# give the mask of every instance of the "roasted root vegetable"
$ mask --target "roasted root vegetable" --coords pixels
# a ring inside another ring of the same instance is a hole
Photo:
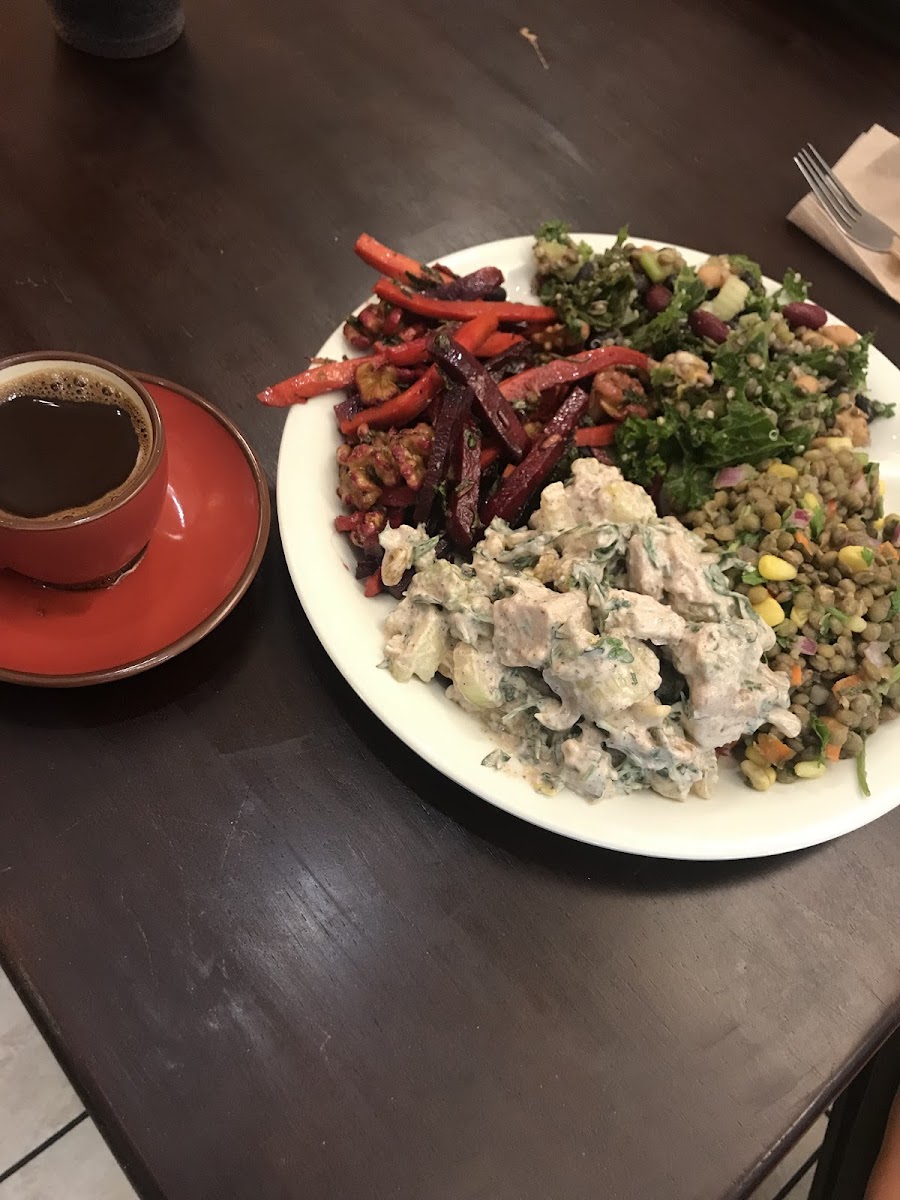
[[[500,385],[501,392],[511,401],[542,392],[558,384],[574,382],[592,375],[606,368],[627,366],[646,370],[650,366],[647,355],[626,347],[610,346],[566,358],[558,359],[506,379]]]
[[[427,295],[435,299],[464,301],[485,299],[502,287],[504,280],[502,272],[496,267],[486,267],[427,290]]]
[[[385,428],[404,425],[417,418],[425,409],[442,387],[442,378],[436,367],[431,366],[417,382],[401,394],[381,405],[365,409],[339,424],[344,435],[354,435],[361,426],[367,425],[371,428]],[[496,331],[497,325],[496,319],[489,314],[483,314],[457,329],[453,339],[457,344],[470,351],[475,351],[486,338]]]
[[[469,549],[474,542],[478,525],[478,504],[481,473],[481,435],[477,424],[470,418],[463,422],[457,436],[456,470],[457,482],[448,500],[447,531],[454,544],[461,549]]]
[[[378,297],[418,315],[438,320],[470,320],[482,315],[491,314],[499,322],[513,323],[544,324],[556,318],[555,310],[545,306],[522,304],[505,301],[454,301],[434,299],[424,293],[402,288],[388,279],[380,279],[373,290]]]
[[[481,520],[486,528],[496,516],[513,524],[532,495],[544,482],[566,450],[570,437],[587,408],[589,397],[583,389],[575,388],[545,427],[539,439],[516,469],[502,481],[500,488],[486,501]]]
[[[391,249],[364,232],[358,238],[354,247],[355,252],[362,260],[388,278],[405,281],[411,277],[418,279],[439,279],[445,282],[453,280],[454,276],[444,267],[431,268]]]
[[[388,347],[376,354],[337,361],[324,361],[313,364],[308,370],[266,389],[258,394],[258,399],[268,406],[285,407],[331,391],[351,386],[355,382],[357,369],[367,364],[376,369],[388,364],[398,366],[412,366],[427,361],[429,354],[427,338],[421,338],[414,341],[393,347]]]
[[[431,346],[434,360],[451,379],[472,389],[477,407],[487,424],[503,445],[509,458],[516,462],[521,460],[528,446],[528,437],[517,415],[509,402],[504,397],[497,384],[477,358],[457,339],[441,332],[433,336]]]
[[[447,390],[442,399],[440,412],[434,426],[434,436],[425,477],[416,498],[413,521],[416,525],[427,522],[433,503],[436,489],[444,481],[463,421],[467,418],[473,399],[471,389],[461,384]]]
[[[580,428],[575,431],[575,443],[581,447],[602,447],[611,445],[615,442],[617,425],[611,422],[602,425]]]

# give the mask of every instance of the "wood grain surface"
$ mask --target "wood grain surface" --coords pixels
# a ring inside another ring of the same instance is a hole
[[[525,826],[446,783],[379,726],[332,668],[301,614],[274,535],[262,572],[237,612],[201,645],[147,676],[77,694],[0,689],[0,954],[143,1196],[180,1200],[711,1200],[743,1196],[899,1019],[900,812],[828,846],[771,861],[717,865],[666,864],[587,849]],[[225,408],[256,446],[273,478],[282,417],[255,404],[256,390],[298,369],[366,288],[371,275],[349,250],[361,228],[422,258],[530,229],[549,216],[602,232],[629,220],[634,233],[757,257],[771,275],[793,266],[816,279],[816,297],[900,359],[899,310],[783,220],[802,188],[790,155],[810,137],[832,158],[875,120],[900,131],[897,59],[816,6],[713,0],[455,2],[192,0],[185,39],[160,57],[132,63],[97,62],[57,45],[41,4],[8,0],[0,17],[0,352],[71,347],[179,380]],[[537,33],[549,71],[518,31]]]

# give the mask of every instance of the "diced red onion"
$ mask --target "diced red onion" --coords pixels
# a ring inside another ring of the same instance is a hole
[[[796,526],[808,525],[810,520],[810,513],[805,509],[796,509],[792,515],[790,522]]]
[[[800,654],[807,655],[815,655],[818,651],[818,647],[816,642],[809,637],[803,636],[798,639],[795,643],[795,648]]]
[[[714,478],[713,483],[714,488],[723,488],[732,487],[748,478],[752,469],[748,464],[721,468]]]
[[[865,475],[861,474],[854,480],[850,488],[850,491],[858,495],[863,495],[867,494],[869,489]]]
[[[889,665],[890,660],[886,652],[889,647],[889,643],[876,641],[867,644],[864,653],[865,658],[874,666],[880,668]]]

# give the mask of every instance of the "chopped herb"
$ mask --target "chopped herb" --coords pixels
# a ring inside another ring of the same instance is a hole
[[[829,742],[829,732],[828,728],[818,716],[813,715],[810,722],[810,726],[820,742],[819,763],[824,762],[826,748]]]
[[[858,783],[863,796],[868,798],[871,794],[868,782],[866,768],[866,740],[863,738],[862,747],[856,758],[856,764]]]
[[[621,639],[613,636],[606,636],[601,639],[599,647],[609,659],[627,664],[633,663],[634,659],[634,655],[627,649]]]
[[[764,585],[766,581],[756,568],[745,571],[742,575],[742,582],[748,586],[757,586]]]
[[[824,530],[825,520],[825,515],[824,508],[818,507],[811,512],[809,525],[810,532],[814,540],[818,540]]]
[[[890,594],[890,611],[891,615],[895,615],[900,612],[900,587]]]
[[[872,549],[864,546],[861,550],[861,557],[867,566],[871,566],[874,560],[874,553]]]
[[[510,755],[499,749],[496,749],[484,757],[481,763],[482,766],[496,769],[500,769],[505,764],[510,761]]]

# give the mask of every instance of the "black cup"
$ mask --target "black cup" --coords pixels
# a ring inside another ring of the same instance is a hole
[[[184,28],[184,16],[181,0],[48,0],[57,33],[64,42],[81,51],[106,58],[136,58],[156,53],[175,43]]]

